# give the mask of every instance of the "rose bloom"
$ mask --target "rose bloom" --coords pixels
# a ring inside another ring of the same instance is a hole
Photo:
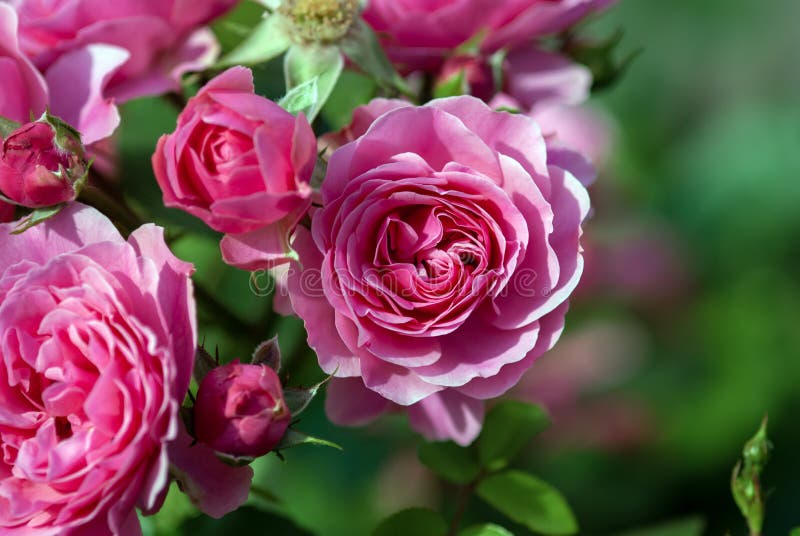
[[[45,121],[38,121],[21,126],[5,139],[0,147],[0,194],[20,205],[32,208],[51,206],[74,200],[77,196],[76,182],[86,177],[87,169],[80,140],[67,134],[61,141],[65,146],[61,148],[56,141],[56,129]]]
[[[240,364],[238,360],[212,370],[204,377],[198,389],[195,406],[195,434],[198,440],[219,452],[237,457],[261,457],[275,448],[284,436],[291,419],[290,412],[284,400],[282,387],[277,374],[273,369],[265,365]]]
[[[161,505],[168,481],[167,442],[175,438],[179,424],[178,410],[189,384],[194,358],[196,328],[189,265],[174,257],[164,243],[162,230],[150,224],[139,228],[126,242],[103,214],[75,203],[50,220],[19,235],[10,234],[13,224],[0,225],[0,376],[2,464],[0,470],[0,526],[4,533],[44,534],[136,534],[139,529],[134,506],[151,513]]]
[[[531,42],[537,38],[563,31],[590,13],[607,6],[612,0],[370,0],[362,16],[381,36],[389,57],[404,71],[437,69],[443,58],[481,32],[486,33],[480,45],[482,52],[493,52],[502,48]]]
[[[111,2],[104,0],[0,0],[14,9],[19,16],[21,49],[44,75],[50,90],[50,107],[52,111],[80,130],[87,144],[108,137],[119,123],[119,115],[114,104],[143,96],[156,95],[179,89],[181,76],[186,72],[202,70],[212,64],[220,49],[211,31],[203,26],[235,5],[236,0],[119,0]]]
[[[161,138],[153,158],[153,167],[167,206],[179,208],[201,219],[214,229],[227,234],[221,244],[224,260],[232,265],[251,270],[266,267],[286,260],[288,235],[312,203],[310,181],[316,161],[316,138],[304,115],[295,117],[270,100],[255,94],[251,70],[235,66],[213,79],[191,100],[179,117],[176,131]]]
[[[586,188],[567,170],[552,163],[538,125],[526,116],[497,112],[473,97],[455,97],[416,107],[395,100],[395,110],[386,111],[388,101],[377,101],[374,108],[382,112],[365,132],[349,131],[356,139],[333,152],[322,188],[323,207],[313,214],[311,231],[299,226],[293,244],[301,259],[290,268],[287,282],[294,311],[304,320],[310,345],[316,350],[322,370],[346,380],[333,380],[326,401],[329,415],[338,424],[359,424],[393,408],[407,406],[412,426],[432,439],[451,439],[468,444],[482,427],[483,400],[501,395],[515,384],[536,358],[553,346],[563,328],[568,296],[578,283],[583,265],[580,246],[581,224],[590,207]]]
[[[0,115],[19,122],[27,122],[31,116],[40,116],[46,109],[79,129],[84,143],[90,143],[110,135],[119,123],[119,115],[112,101],[103,97],[103,89],[112,73],[128,58],[127,53],[121,49],[101,44],[93,45],[73,54],[68,54],[64,60],[55,63],[43,77],[20,52],[18,40],[18,14],[12,7],[0,0],[0,72],[3,82],[3,91],[0,95]]]

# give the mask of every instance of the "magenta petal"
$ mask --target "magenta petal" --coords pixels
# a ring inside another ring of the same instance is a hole
[[[482,426],[484,415],[484,402],[464,395],[453,389],[447,389],[430,396],[408,408],[409,421],[413,429],[419,432],[429,440],[436,441],[452,440],[463,446],[469,445],[479,434]]]
[[[373,391],[366,388],[361,378],[332,378],[329,382],[326,389],[326,400],[325,407],[328,418],[335,424],[345,426],[359,426],[369,423],[392,408],[391,402]]]
[[[232,467],[219,460],[212,449],[192,439],[181,425],[181,430],[177,439],[170,443],[169,449],[172,472],[182,484],[182,490],[202,512],[214,518],[220,518],[238,508],[247,500],[253,475],[252,467]]]

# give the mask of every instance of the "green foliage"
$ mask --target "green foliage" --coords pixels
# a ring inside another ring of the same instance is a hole
[[[359,106],[366,104],[376,96],[377,85],[372,78],[346,69],[342,74],[336,86],[330,96],[321,113],[322,118],[330,129],[335,131],[345,127],[350,124],[354,110]]]
[[[237,65],[254,65],[268,61],[279,56],[288,50],[293,43],[284,17],[277,13],[267,15],[259,24],[248,33],[246,38],[231,51],[219,60],[217,67],[222,68]]]
[[[344,68],[344,59],[336,46],[308,45],[296,45],[290,48],[284,59],[284,70],[287,92],[316,78],[317,99],[308,110],[307,117],[311,123],[324,105],[334,88]]]
[[[676,520],[654,526],[629,531],[618,536],[702,536],[705,526],[705,521],[701,518],[691,517],[684,519]]]
[[[429,509],[421,508],[411,508],[399,512],[386,519],[373,531],[372,536],[409,536],[413,535],[438,536],[444,536],[447,532],[447,526],[440,514]]]
[[[470,449],[463,448],[452,442],[434,442],[421,444],[418,449],[418,456],[421,462],[446,480],[460,484],[467,484],[474,481],[480,473],[480,467],[473,453]]]
[[[508,517],[533,531],[550,535],[566,535],[575,534],[578,530],[578,524],[567,502],[554,487],[525,472],[510,470],[489,476],[478,484],[476,491],[479,496]]]
[[[513,534],[501,526],[493,524],[486,524],[482,525],[478,525],[470,527],[460,532],[459,531],[459,536],[513,536]]]
[[[286,518],[248,506],[244,506],[229,514],[222,519],[217,520],[202,516],[196,517],[188,520],[181,525],[181,534],[196,536],[216,536],[222,534],[239,534],[244,535],[253,534],[254,527],[260,527],[263,533],[284,536],[311,536],[312,533],[298,527]]]
[[[531,439],[546,429],[550,423],[549,419],[541,407],[518,401],[503,401],[492,408],[487,414],[483,429],[476,443],[481,464],[490,470],[497,470],[507,465]]]

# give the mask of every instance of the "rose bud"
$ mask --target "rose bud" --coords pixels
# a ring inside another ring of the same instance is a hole
[[[284,400],[282,388],[276,372],[268,366],[262,365],[241,364],[237,360],[212,370],[200,382],[194,409],[194,428],[196,439],[220,453],[235,457],[258,457],[266,454],[275,448],[284,436],[291,418],[290,412]]]
[[[21,126],[12,132],[2,143],[0,150],[0,192],[7,200],[19,205],[31,208],[47,207],[75,200],[79,191],[86,179],[88,168],[84,158],[84,150],[78,133],[56,118],[46,115],[42,119]]]

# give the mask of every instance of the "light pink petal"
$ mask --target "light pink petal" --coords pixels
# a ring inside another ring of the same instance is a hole
[[[508,56],[510,74],[506,91],[527,109],[543,109],[555,105],[577,105],[582,103],[588,98],[592,82],[592,75],[589,69],[561,55],[540,51],[530,47],[522,47]]]
[[[484,402],[464,395],[453,389],[447,389],[430,396],[408,408],[409,421],[413,429],[420,433],[429,440],[434,441],[452,440],[463,446],[469,445],[479,434],[483,423],[484,415]]]
[[[256,230],[240,234],[226,234],[220,242],[220,248],[224,262],[239,269],[251,271],[268,269],[289,262],[289,256],[290,249],[287,238],[288,231],[280,221]]]
[[[328,418],[335,424],[343,426],[361,426],[369,423],[391,409],[393,406],[390,401],[364,386],[363,381],[359,378],[332,378],[326,386],[326,400],[325,407]]]
[[[47,70],[46,79],[51,92],[50,106],[52,113],[76,127],[81,133],[84,144],[89,144],[112,135],[120,120],[118,111],[112,100],[107,99],[104,95],[107,84],[115,73],[129,58],[129,53],[122,48],[105,45],[91,45],[85,48],[76,50],[64,55]]]
[[[19,48],[18,33],[18,17],[14,9],[6,3],[0,3],[0,75],[3,81],[3,87],[0,93],[0,116],[19,122],[25,122],[29,120],[31,114],[38,117],[45,109],[48,99],[47,86],[41,74],[21,52]]]

